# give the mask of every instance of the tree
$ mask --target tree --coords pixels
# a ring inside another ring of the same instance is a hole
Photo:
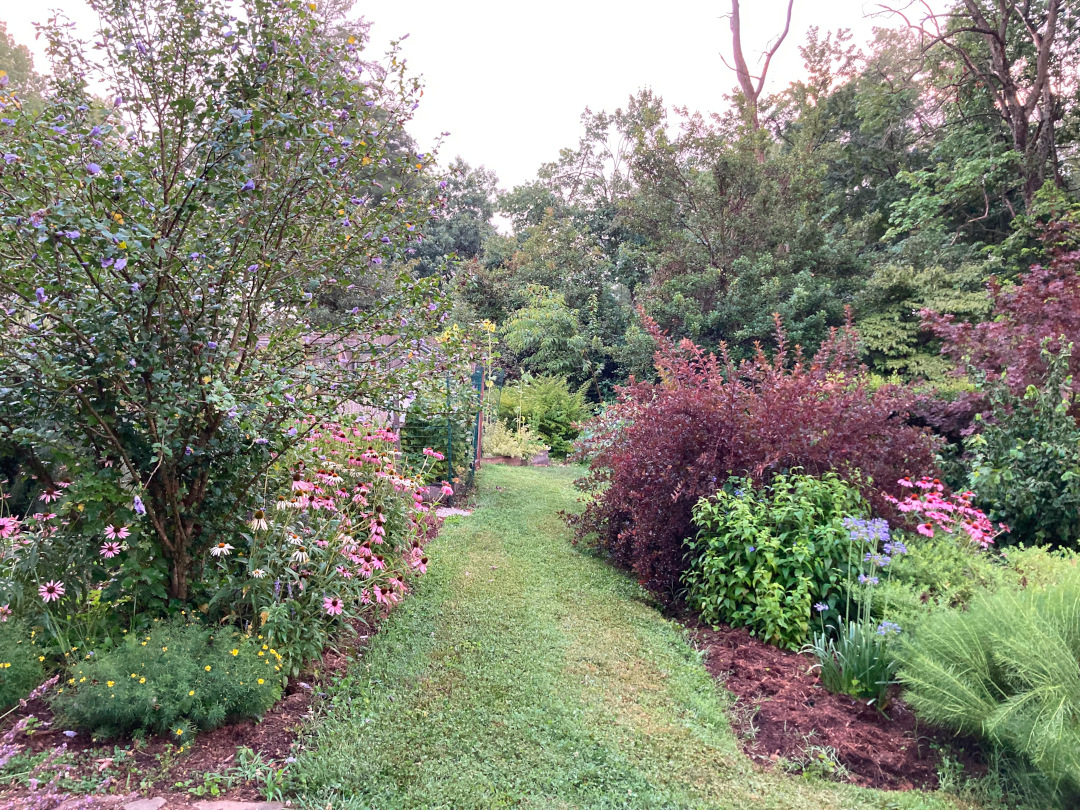
[[[743,53],[740,8],[740,0],[731,0],[730,28],[732,33],[732,44],[734,67],[728,65],[736,74],[742,94],[743,114],[752,133],[757,133],[760,128],[758,105],[764,86],[771,60],[789,33],[794,0],[788,0],[785,25],[783,32],[763,53],[764,61],[759,76],[753,76]],[[764,151],[758,146],[757,155],[759,161],[764,161]]]
[[[307,3],[248,0],[241,8],[223,0],[92,0],[102,23],[93,55],[57,20],[43,30],[57,66],[51,91],[40,114],[9,108],[0,184],[0,438],[18,445],[48,491],[70,481],[69,498],[87,508],[69,515],[66,532],[96,546],[104,523],[134,524],[131,541],[146,567],[139,575],[164,578],[168,597],[184,601],[197,597],[197,573],[210,544],[240,529],[253,487],[270,465],[346,401],[380,406],[439,357],[430,336],[442,309],[431,297],[432,285],[386,269],[414,254],[430,202],[416,193],[432,159],[394,150],[419,90],[393,46],[380,79],[361,63],[362,34],[328,39],[324,20]],[[312,316],[320,288],[345,281],[382,291],[331,326],[317,327]],[[91,86],[109,89],[104,120],[92,116]]]
[[[494,213],[498,179],[495,174],[481,166],[474,169],[458,156],[447,169],[446,176],[438,181],[444,204],[438,215],[429,223],[417,253],[419,259],[418,272],[422,277],[440,273],[443,265],[448,261],[462,261],[476,258],[480,255],[484,241],[496,233],[491,221]]]

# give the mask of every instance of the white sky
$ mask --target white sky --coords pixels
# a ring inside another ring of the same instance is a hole
[[[353,11],[373,21],[373,47],[380,53],[390,39],[410,34],[403,46],[410,68],[424,76],[427,90],[410,130],[424,151],[442,131],[450,132],[439,155],[444,163],[459,153],[469,163],[495,169],[503,189],[531,180],[540,164],[555,158],[562,147],[576,145],[580,132],[578,119],[584,108],[614,110],[639,88],[650,87],[667,103],[707,112],[721,109],[736,80],[717,55],[722,51],[730,59],[730,30],[723,14],[731,8],[727,0],[667,0],[658,4],[609,0],[551,0],[525,3],[520,0],[414,0],[376,5],[359,0]],[[823,31],[850,27],[856,44],[870,42],[874,25],[893,25],[892,21],[868,17],[880,8],[875,0],[795,0],[791,31],[771,64],[767,89],[777,90],[802,74],[802,62],[797,50],[811,25]],[[2,0],[0,14],[16,41],[31,48],[39,71],[47,67],[42,42],[35,42],[32,21],[44,21],[53,7],[66,12],[86,39],[94,32],[96,19],[83,0],[47,0],[42,4],[20,0]],[[782,31],[786,0],[742,0],[744,50],[752,64],[767,42]]]

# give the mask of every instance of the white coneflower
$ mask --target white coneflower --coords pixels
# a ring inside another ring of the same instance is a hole
[[[288,500],[283,496],[279,495],[276,504],[276,508],[279,510],[285,510],[288,508],[289,504]]]
[[[264,511],[260,509],[254,511],[253,516],[249,524],[253,531],[265,531],[268,529],[268,525]]]
[[[227,543],[222,542],[217,544],[210,549],[210,555],[217,557],[228,556],[234,549],[234,547]]]
[[[301,545],[303,541],[301,537],[297,533],[290,532],[287,537],[288,542],[293,545]]]
[[[301,545],[296,548],[291,557],[291,560],[296,563],[304,563],[308,561],[309,557],[307,553],[306,547]]]
[[[265,577],[266,573],[262,568],[258,568],[251,572],[252,577],[257,579],[261,579]]]

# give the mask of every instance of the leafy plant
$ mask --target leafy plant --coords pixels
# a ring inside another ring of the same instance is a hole
[[[619,402],[605,410],[599,429],[590,429],[581,454],[590,460],[590,472],[579,484],[592,497],[581,516],[573,519],[580,540],[594,540],[617,561],[633,570],[644,583],[657,590],[671,592],[689,561],[682,543],[693,534],[692,511],[702,497],[712,496],[732,474],[767,483],[774,475],[799,466],[810,476],[834,471],[854,482],[876,511],[896,515],[872,481],[895,481],[907,472],[919,474],[934,470],[934,438],[905,422],[910,393],[892,386],[870,387],[868,374],[857,362],[856,334],[850,328],[835,332],[810,362],[791,350],[779,325],[777,354],[770,360],[760,351],[755,359],[738,366],[722,352],[718,358],[685,341],[677,345],[648,323],[658,348],[655,357],[661,383],[635,383],[621,389]]]
[[[852,562],[849,552],[849,530],[843,521],[847,515],[865,513],[868,508],[857,491],[831,472],[819,478],[798,474],[775,476],[770,484],[756,489],[751,479],[732,479],[713,498],[700,500],[693,512],[698,535],[687,541],[689,567],[684,576],[689,604],[707,622],[744,626],[767,642],[793,650],[806,642],[814,602],[839,608],[845,600],[844,582]]]
[[[967,610],[944,610],[929,616],[901,648],[900,680],[905,686],[907,703],[926,721],[958,733],[977,736],[1026,763],[1057,795],[1063,806],[1073,806],[1080,797],[1080,626],[1080,574],[1073,572],[1049,588],[1007,589],[977,596]]]
[[[572,449],[573,443],[580,433],[579,424],[590,414],[582,392],[571,393],[566,378],[525,375],[519,382],[505,385],[500,393],[499,406],[499,417],[510,428],[519,428],[527,424],[547,444],[553,455],[564,459]]]
[[[0,624],[0,710],[7,709],[32,691],[43,679],[43,668],[39,658],[40,652],[31,642],[30,631],[25,622],[8,618],[5,614]],[[0,610],[0,615],[11,610],[4,605]]]
[[[135,732],[164,734],[183,744],[198,731],[212,729],[234,718],[259,718],[276,702],[282,691],[281,654],[262,640],[223,628],[219,630],[198,624],[163,623],[144,635],[129,634],[122,645],[99,654],[95,651],[70,670],[66,681],[51,702],[56,713],[73,727],[87,730],[99,737],[111,737]]]
[[[822,683],[829,691],[869,700],[880,708],[884,706],[888,688],[893,683],[897,665],[896,660],[889,650],[889,627],[860,619],[841,621],[835,632],[822,631],[814,634],[813,642],[807,649],[817,661],[817,672]]]
[[[485,428],[483,437],[484,451],[485,456],[504,456],[520,459],[528,459],[549,449],[539,438],[534,435],[527,424],[523,425],[518,429],[513,430],[500,421],[495,421]]]
[[[978,493],[978,501],[993,518],[1009,525],[1011,542],[1046,543],[1076,548],[1080,543],[1080,427],[1073,415],[1079,396],[1068,372],[1072,349],[1071,343],[1056,354],[1044,352],[1046,375],[1037,385],[1031,384],[1021,393],[1014,393],[1007,375],[995,380],[983,380],[983,387],[992,408],[992,419],[978,432],[965,441],[965,450],[970,454],[969,486]]]

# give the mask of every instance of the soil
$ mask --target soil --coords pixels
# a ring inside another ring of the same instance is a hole
[[[920,726],[912,712],[894,695],[883,712],[853,698],[827,692],[812,669],[813,660],[807,656],[777,649],[751,636],[747,630],[723,627],[714,630],[689,620],[688,625],[699,648],[704,651],[707,668],[737,699],[732,723],[743,738],[746,754],[767,768],[782,761],[795,762],[805,760],[808,747],[819,746],[834,749],[836,759],[847,771],[847,781],[866,787],[901,790],[937,788],[938,747],[955,748],[958,741]],[[966,766],[979,771],[978,765],[966,751],[960,752]]]

